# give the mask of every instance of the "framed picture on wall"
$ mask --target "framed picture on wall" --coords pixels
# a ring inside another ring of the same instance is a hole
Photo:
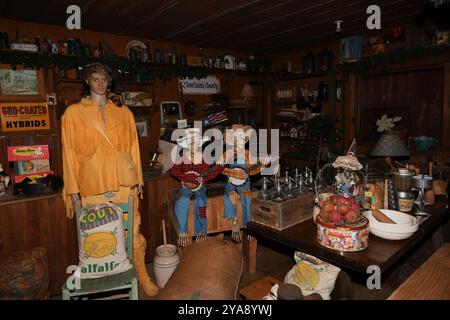
[[[26,69],[14,70],[10,68],[0,67],[0,100],[7,101],[31,101],[29,100],[37,101],[45,99],[43,75],[41,70]]]
[[[362,56],[362,52],[363,40],[362,36],[349,36],[351,37],[347,37],[340,40],[340,61],[343,62],[351,62],[360,60]]]
[[[138,130],[138,136],[141,137],[148,137],[148,121],[144,120],[145,121],[140,121],[136,122],[137,132]]]

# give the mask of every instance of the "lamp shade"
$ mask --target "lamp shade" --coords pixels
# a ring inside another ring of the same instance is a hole
[[[373,149],[370,154],[371,156],[390,157],[408,157],[409,153],[407,149],[397,134],[388,133],[381,136],[377,143]]]
[[[255,96],[252,88],[251,85],[247,83],[248,84],[245,84],[241,92],[240,97],[243,98],[254,98]]]

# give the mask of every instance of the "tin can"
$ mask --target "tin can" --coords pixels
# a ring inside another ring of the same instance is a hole
[[[339,226],[332,223],[326,222],[318,216],[316,220],[317,230],[317,239],[320,244],[328,248],[339,251],[348,252],[364,250],[368,246],[369,238],[369,222],[367,218],[361,217],[357,223],[349,226]]]

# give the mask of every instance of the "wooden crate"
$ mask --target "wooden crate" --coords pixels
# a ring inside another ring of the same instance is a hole
[[[282,230],[293,225],[312,218],[314,205],[314,193],[309,192],[280,203],[265,200],[258,198],[253,199],[252,204],[252,221],[253,221],[278,230]]]

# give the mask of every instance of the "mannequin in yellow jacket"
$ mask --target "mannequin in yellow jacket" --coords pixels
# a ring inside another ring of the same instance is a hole
[[[145,267],[145,259],[146,239],[139,233],[140,223],[140,215],[138,209],[138,191],[142,191],[143,181],[138,139],[134,118],[130,110],[126,106],[118,107],[112,101],[107,99],[108,87],[111,83],[111,72],[109,68],[97,63],[85,67],[84,79],[90,88],[90,97],[81,99],[80,103],[69,106],[63,115],[61,123],[62,136],[64,185],[63,196],[65,202],[68,217],[72,219],[74,211],[82,205],[92,204],[102,197],[114,194],[117,200],[127,199],[130,194],[134,195],[135,202],[133,235],[134,263],[138,280],[146,293],[154,297],[158,292],[158,288],[151,282]],[[119,177],[118,158],[114,156],[115,152],[119,152],[130,155],[137,172],[137,181],[131,185],[122,185]],[[106,134],[107,138],[99,131],[100,130]]]

